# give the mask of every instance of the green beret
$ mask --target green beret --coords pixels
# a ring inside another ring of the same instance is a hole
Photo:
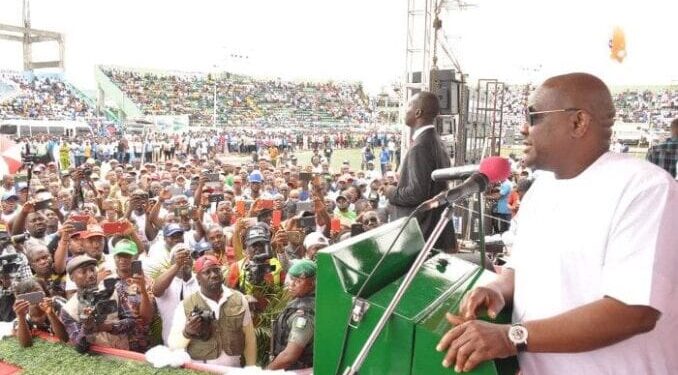
[[[315,262],[307,259],[303,259],[293,263],[293,264],[290,268],[288,273],[293,277],[300,278],[315,277],[317,268]]]

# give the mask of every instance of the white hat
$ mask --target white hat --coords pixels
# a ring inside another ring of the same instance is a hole
[[[308,249],[310,247],[320,245],[329,246],[329,241],[322,233],[318,232],[312,232],[305,237],[303,244],[304,248]]]

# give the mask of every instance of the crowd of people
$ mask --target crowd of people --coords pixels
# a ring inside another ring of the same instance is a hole
[[[216,105],[216,120],[218,125],[295,125],[322,122],[328,123],[359,124],[370,122],[372,118],[372,111],[369,105],[369,99],[360,84],[337,82],[296,82],[277,80],[262,80],[249,77],[226,74],[159,74],[109,68],[104,68],[104,73],[147,115],[179,115],[188,114],[192,124],[212,125]]]
[[[351,141],[363,147],[361,166],[344,162],[338,170],[330,169],[332,148],[347,140],[341,135],[303,141],[302,145],[314,148],[308,165],[301,165],[294,154],[300,148],[259,144],[244,163],[222,162],[227,143],[208,143],[221,136],[207,132],[170,138],[185,145],[171,153],[154,154],[153,142],[143,143],[141,138],[56,140],[42,134],[23,139],[22,150],[35,151],[34,161],[16,174],[3,176],[0,242],[2,257],[2,321],[16,321],[15,332],[22,344],[30,345],[32,329],[46,330],[85,353],[92,344],[142,352],[157,344],[186,349],[192,360],[227,366],[265,364],[272,368],[310,368],[313,327],[312,316],[316,252],[326,246],[377,227],[390,220],[382,190],[398,183],[395,171],[399,159],[394,134],[378,133],[363,134]],[[262,353],[253,330],[264,323],[258,317],[268,309],[267,297],[272,291],[281,292],[286,284],[293,298],[288,309],[279,311],[273,352]],[[215,325],[222,327],[221,338],[208,334]],[[108,144],[126,144],[123,154]],[[40,301],[26,299],[29,293],[40,294]],[[151,329],[157,320],[162,328],[156,332]],[[66,148],[72,157],[61,158]],[[137,142],[150,148],[136,147]]]
[[[96,117],[95,110],[75,93],[73,89],[64,81],[56,76],[31,77],[16,73],[4,72],[0,74],[0,119],[64,120],[86,120]]]

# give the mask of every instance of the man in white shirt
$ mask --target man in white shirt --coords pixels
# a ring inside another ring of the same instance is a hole
[[[518,354],[521,371],[525,374],[671,374],[678,373],[678,327],[677,254],[678,187],[667,173],[645,161],[608,152],[615,111],[609,90],[601,80],[588,74],[577,73],[549,78],[533,95],[522,132],[525,137],[524,163],[529,167],[554,173],[539,177],[525,196],[516,219],[519,224],[511,259],[497,279],[472,291],[462,304],[458,316],[449,315],[448,319],[454,326],[442,339],[437,349],[448,351],[442,365],[468,371],[483,361]],[[476,320],[477,311],[484,306],[492,318],[507,304],[513,303],[513,325],[502,325]]]
[[[235,367],[240,367],[240,357],[244,355],[246,366],[256,365],[256,338],[248,303],[243,294],[224,286],[224,280],[220,262],[213,255],[205,255],[196,260],[194,267],[200,290],[187,297],[175,310],[169,337],[169,347],[174,349],[184,348],[194,361],[215,365]]]
[[[163,323],[162,330],[162,337],[165,345],[170,344],[168,340],[174,313],[177,307],[184,299],[198,291],[199,287],[196,279],[192,271],[193,263],[189,247],[182,243],[174,246],[170,254],[171,266],[157,277],[154,282],[153,290],[159,313]]]

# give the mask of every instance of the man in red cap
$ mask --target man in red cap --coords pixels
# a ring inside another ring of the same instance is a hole
[[[195,260],[194,269],[200,290],[185,298],[174,313],[170,334],[168,339],[170,348],[184,348],[193,360],[215,365],[240,367],[241,355],[245,357],[246,366],[256,365],[256,338],[248,303],[244,296],[239,292],[225,287],[221,264],[217,258],[211,255],[205,255]]]

